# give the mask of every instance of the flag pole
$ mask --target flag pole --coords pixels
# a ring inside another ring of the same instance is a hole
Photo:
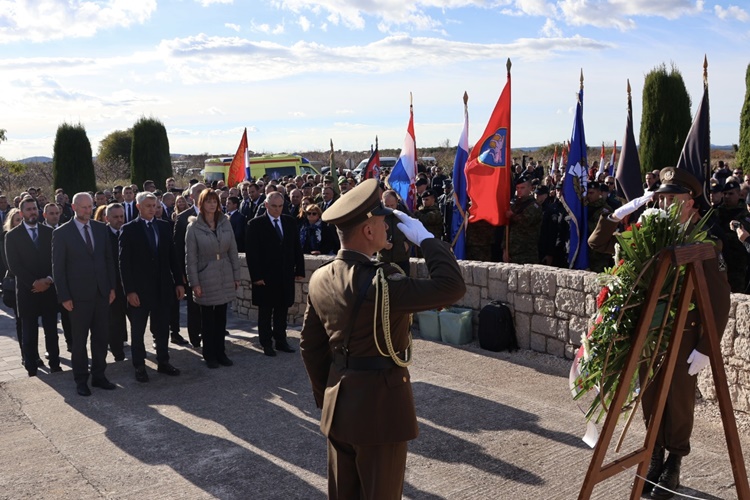
[[[510,222],[509,220],[505,227],[505,250],[503,254],[503,260],[508,263],[510,262],[509,247],[509,237],[510,235],[509,230]],[[512,64],[508,57],[506,64],[507,77],[509,77]],[[512,198],[513,193],[511,193]]]
[[[332,188],[335,194],[336,199],[341,195],[338,180],[338,171],[335,166],[334,159],[334,148],[333,143],[331,138],[330,141],[330,154],[329,158],[330,162],[330,172],[333,182]]]
[[[461,224],[453,239],[451,243],[451,248],[454,249],[457,242],[462,231],[466,231],[468,224],[468,218],[459,201],[457,193],[454,188],[453,193],[453,197],[454,205],[457,207],[462,220]],[[465,117],[468,113],[468,95],[465,90],[463,98]],[[453,183],[455,188],[456,183],[454,178]],[[457,150],[460,146],[460,143],[457,147]]]

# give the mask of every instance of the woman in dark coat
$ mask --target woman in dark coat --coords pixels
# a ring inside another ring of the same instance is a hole
[[[341,245],[337,234],[334,228],[321,220],[322,210],[316,205],[309,205],[305,211],[305,215],[308,223],[300,227],[300,242],[303,253],[314,255],[331,255],[336,253]]]

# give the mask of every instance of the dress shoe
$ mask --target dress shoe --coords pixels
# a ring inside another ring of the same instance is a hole
[[[112,390],[116,389],[116,385],[112,383],[105,377],[100,377],[102,378],[92,379],[91,383],[92,387],[97,387],[106,390]]]
[[[293,348],[286,343],[282,344],[277,344],[276,346],[276,350],[288,353],[292,353],[297,352]]]
[[[276,352],[273,347],[269,346],[265,346],[264,348],[263,346],[264,353],[266,356],[270,356],[272,357],[276,356]]]
[[[29,377],[33,377],[37,376],[37,370],[35,369],[27,372]]]
[[[218,358],[218,360],[217,360],[219,364],[226,367],[231,366],[235,363],[225,355],[223,356]]]
[[[192,344],[193,349],[197,349],[196,350],[201,348],[201,342],[199,341],[197,342]]]
[[[157,372],[160,373],[172,376],[176,376],[180,375],[180,370],[176,368],[169,363],[160,363],[157,368]]]
[[[651,499],[664,500],[674,497],[674,493],[680,486],[679,476],[680,476],[681,457],[670,453],[664,464],[664,469],[660,477],[657,486],[651,491]]]
[[[149,377],[145,367],[137,367],[135,370],[135,377],[138,382],[144,383],[149,382]]]
[[[120,354],[118,355],[114,355],[114,361],[117,362],[122,361],[125,359],[125,355],[124,354]]]
[[[654,489],[654,485],[658,482],[664,468],[664,463],[665,451],[663,447],[658,446],[654,449],[646,476],[646,481],[643,488],[643,493],[648,494]]]
[[[210,369],[215,369],[219,368],[220,364],[216,361],[212,360],[206,360],[206,366]]]
[[[54,366],[50,367],[50,373],[55,373],[64,371],[62,369],[58,364],[58,366]]]
[[[171,337],[171,343],[178,345],[186,345],[190,343],[185,339],[178,333],[177,334],[173,334]]]
[[[87,384],[88,383],[82,382],[84,383],[78,383],[77,386],[77,394],[81,395],[82,396],[89,396],[92,394],[90,389]]]
[[[37,359],[37,363],[36,361],[37,367],[45,367],[45,364],[43,360],[41,359]]]

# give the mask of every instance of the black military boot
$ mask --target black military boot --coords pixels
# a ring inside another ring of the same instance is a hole
[[[681,456],[670,453],[664,464],[664,470],[659,480],[658,484],[651,493],[651,499],[664,500],[674,497],[674,492],[680,487],[679,475],[680,477]]]
[[[654,450],[652,455],[646,477],[646,481],[643,488],[643,493],[648,494],[654,489],[654,485],[658,482],[664,468],[665,448],[657,446]]]

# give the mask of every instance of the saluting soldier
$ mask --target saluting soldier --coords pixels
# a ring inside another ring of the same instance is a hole
[[[542,210],[536,202],[532,192],[531,177],[525,176],[519,179],[516,185],[516,197],[512,202],[507,214],[509,227],[509,239],[503,243],[506,255],[505,261],[520,264],[536,264],[540,262],[538,246],[543,215]]]
[[[679,349],[678,361],[675,367],[647,476],[643,493],[651,492],[651,498],[661,500],[673,497],[673,491],[679,487],[681,459],[690,453],[690,439],[693,427],[696,384],[696,374],[710,364],[710,359],[706,354],[708,350],[708,338],[703,334],[698,309],[688,312],[683,339]],[[668,167],[660,171],[662,183],[656,191],[662,198],[662,208],[668,208],[672,203],[681,202],[681,223],[689,223],[688,231],[692,230],[699,218],[697,200],[702,196],[702,185],[688,170]],[[703,261],[703,268],[712,303],[717,332],[722,336],[727,322],[730,304],[730,290],[721,253],[716,247],[716,258]],[[592,249],[613,254],[616,240],[613,235],[620,221],[614,214],[601,217],[588,242]],[[656,403],[656,388],[660,385],[657,377],[644,391],[642,401],[644,416],[648,420]],[[643,383],[645,368],[640,375]],[[665,461],[665,451],[670,453]]]
[[[331,499],[400,499],[402,495],[408,441],[417,438],[418,429],[408,366],[411,360],[411,313],[452,304],[464,296],[465,286],[460,270],[448,244],[436,238],[418,221],[397,210],[393,212],[400,221],[398,227],[408,240],[422,248],[430,275],[428,279],[409,279],[391,264],[375,262],[370,258],[387,244],[387,228],[384,218],[391,210],[382,206],[379,199],[377,180],[369,179],[353,189],[323,214],[323,220],[337,227],[342,246],[335,259],[315,271],[310,280],[307,306],[301,336],[301,352],[311,383],[317,406],[322,408],[320,428],[328,440],[328,494]]]

